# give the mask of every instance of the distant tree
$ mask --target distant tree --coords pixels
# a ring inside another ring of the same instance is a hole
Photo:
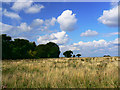
[[[82,55],[80,54],[75,55],[79,57]]]
[[[66,51],[62,54],[66,57],[71,57],[73,53],[70,49],[69,51]]]
[[[105,55],[102,57],[112,57],[109,55]]]
[[[75,55],[72,56],[75,57]]]

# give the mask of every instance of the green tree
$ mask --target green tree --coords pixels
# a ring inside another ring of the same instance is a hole
[[[80,54],[75,55],[79,57],[82,55]]]
[[[3,34],[0,36],[2,39],[2,59],[11,59],[11,53],[12,55],[11,51],[12,49],[11,44],[12,40],[11,42],[11,37],[6,35],[7,34]]]
[[[40,45],[38,45],[35,49],[36,53],[35,57],[38,58],[47,58],[47,53],[48,53],[46,45],[42,44]]]
[[[28,40],[22,39],[14,39],[14,41],[12,43],[12,48],[13,46],[12,51],[12,55],[13,53],[12,58],[15,59],[25,59],[32,58],[32,55],[31,57],[30,51],[34,51],[35,47],[35,43],[33,42],[29,42]]]
[[[69,51],[66,51],[62,54],[66,57],[71,57],[73,53],[70,49]]]
[[[46,44],[47,50],[48,54],[47,52],[47,57],[50,58],[59,58],[60,50],[58,45],[52,42],[50,42]]]
[[[1,41],[2,39],[2,59],[22,59],[37,58],[58,58],[60,53],[60,50],[58,45],[52,42],[46,43],[48,44],[43,44],[36,46],[35,42],[29,42],[29,41],[25,39],[21,39],[17,38],[19,39],[14,39],[14,41],[12,41],[11,37],[6,35],[7,34],[4,34],[0,35],[1,40],[0,38]]]
[[[112,57],[109,55],[105,55],[102,57]]]
[[[36,57],[39,58],[58,58],[60,53],[59,46],[56,44],[52,42],[48,42],[50,43],[38,45],[35,50],[36,52]]]
[[[72,56],[75,57],[75,55]]]

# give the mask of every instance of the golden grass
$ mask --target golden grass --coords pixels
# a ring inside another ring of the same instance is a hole
[[[118,61],[119,63],[118,57],[97,57],[91,58],[87,57],[85,58],[67,58],[41,59],[35,60],[37,59],[25,60],[11,60],[13,61],[8,60],[4,60],[2,63],[2,84],[3,86],[7,86],[7,88],[118,88]]]

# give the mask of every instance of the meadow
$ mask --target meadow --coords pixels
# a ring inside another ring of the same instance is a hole
[[[120,62],[118,58],[119,57],[82,57],[78,58],[76,57],[74,58],[52,58],[34,59],[16,60],[3,60],[2,63],[2,86],[6,88],[117,88],[119,87],[118,82],[118,62]]]

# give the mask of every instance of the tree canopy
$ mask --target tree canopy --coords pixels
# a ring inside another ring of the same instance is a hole
[[[48,42],[50,43],[38,45],[35,50],[36,52],[36,57],[41,58],[47,58],[45,57],[50,58],[58,58],[60,53],[59,46],[56,44],[52,42]]]
[[[71,57],[73,53],[73,51],[69,50],[70,51],[66,51],[62,54],[66,57]]]
[[[102,57],[112,57],[109,55],[105,55]]]
[[[7,34],[2,34],[0,37],[2,37],[2,59],[23,59],[38,58],[58,58],[60,53],[59,46],[56,44],[52,42],[50,42],[46,44],[41,44],[37,46],[35,43],[36,42],[29,42],[28,40],[24,39],[14,39],[14,41],[12,41],[11,37],[6,35]]]
[[[75,55],[79,57],[82,55],[80,54]]]

